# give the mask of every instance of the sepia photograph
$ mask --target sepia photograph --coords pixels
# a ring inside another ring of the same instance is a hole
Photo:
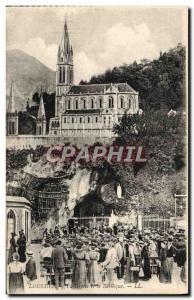
[[[188,77],[189,47],[189,8],[182,6],[6,6],[6,13],[6,218],[6,294],[11,295],[178,295],[189,295],[189,225],[188,143],[189,121]]]

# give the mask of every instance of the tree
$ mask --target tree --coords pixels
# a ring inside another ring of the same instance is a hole
[[[105,73],[97,76],[92,76],[88,83],[116,83],[121,82],[126,83],[126,82],[139,92],[140,100],[143,99],[143,108],[148,106],[156,110],[160,109],[162,107],[169,109],[176,109],[184,106],[185,92],[186,83],[185,78],[185,60],[186,54],[185,47],[179,44],[176,48],[171,49],[167,52],[161,53],[158,59],[151,61],[144,59],[139,63],[135,62],[129,65],[125,64],[121,66],[106,70]],[[87,84],[87,82],[85,81],[80,84]]]

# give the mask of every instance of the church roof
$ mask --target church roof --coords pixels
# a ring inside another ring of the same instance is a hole
[[[119,92],[130,92],[137,93],[131,86],[126,83],[111,83],[107,84],[93,84],[75,85],[71,86],[70,90],[69,90],[68,94],[88,94],[92,94],[99,93],[97,94],[103,93],[109,89],[113,88],[117,88]]]

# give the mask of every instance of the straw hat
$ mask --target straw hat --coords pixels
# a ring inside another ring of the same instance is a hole
[[[33,252],[33,251],[29,251],[28,250],[27,255],[31,257],[31,255],[32,257],[34,253]]]

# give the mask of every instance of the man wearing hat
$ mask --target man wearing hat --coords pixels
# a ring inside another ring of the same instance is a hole
[[[115,270],[119,265],[117,254],[117,252],[114,246],[114,242],[110,239],[108,242],[108,250],[107,252],[105,261],[101,263],[101,266],[107,270],[107,277],[109,284],[114,283],[115,279]]]
[[[26,265],[26,271],[25,271],[27,278],[31,281],[35,280],[36,278],[37,280],[36,264],[35,259],[33,257],[33,253],[32,251],[28,251],[27,254],[27,255],[29,259]]]
[[[117,270],[117,274],[119,280],[120,279],[123,277],[124,273],[124,268],[126,256],[126,250],[123,243],[124,242],[124,238],[121,236],[118,237],[118,242],[116,243],[115,248],[117,252],[118,259],[120,263],[120,269],[118,266]]]
[[[22,229],[20,232],[19,230],[19,237],[17,241],[18,251],[18,253],[20,257],[20,262],[25,262],[26,260],[26,238]]]
[[[52,252],[52,257],[53,267],[55,275],[55,286],[57,290],[59,287],[59,278],[61,282],[61,287],[64,287],[65,271],[65,266],[66,262],[68,259],[68,257],[65,250],[61,245],[62,244],[61,240],[58,240],[56,243],[56,247]]]

